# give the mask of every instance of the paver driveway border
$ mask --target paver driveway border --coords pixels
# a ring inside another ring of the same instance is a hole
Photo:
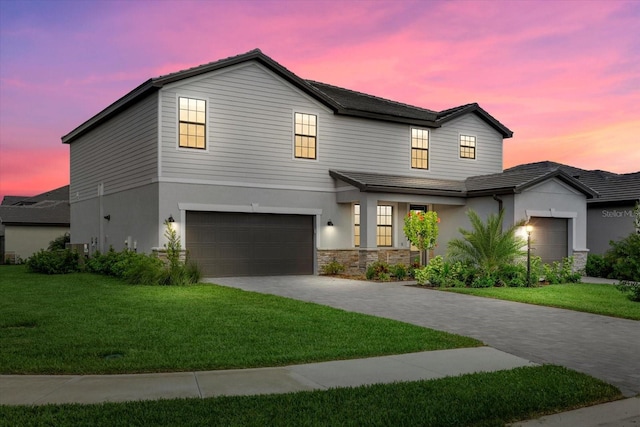
[[[346,310],[388,318],[475,338],[496,349],[539,363],[557,364],[601,379],[618,387],[626,397],[640,393],[640,321],[629,320],[568,310],[411,287],[403,283],[379,283],[320,276],[279,276],[275,277],[251,277],[207,278],[206,282],[317,303]]]

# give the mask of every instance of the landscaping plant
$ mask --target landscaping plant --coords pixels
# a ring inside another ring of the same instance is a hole
[[[468,214],[472,226],[471,230],[460,228],[461,238],[451,240],[448,245],[448,254],[450,258],[471,265],[477,269],[476,283],[482,287],[492,279],[496,279],[500,269],[503,265],[513,263],[522,258],[526,253],[523,249],[526,245],[526,241],[516,235],[517,229],[524,225],[524,221],[520,221],[503,231],[503,220],[504,212],[502,211],[497,215],[493,214],[489,215],[485,224],[475,211],[469,209]]]
[[[423,253],[435,247],[438,235],[438,224],[440,221],[435,211],[425,212],[417,211],[410,211],[405,217],[403,230],[408,240]],[[425,263],[427,262],[425,258]]]
[[[322,268],[323,274],[328,275],[336,275],[341,273],[345,271],[345,265],[335,260],[332,261],[322,266]]]

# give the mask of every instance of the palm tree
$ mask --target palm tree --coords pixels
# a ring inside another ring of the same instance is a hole
[[[485,224],[474,210],[469,210],[468,214],[473,230],[458,229],[463,237],[449,241],[448,246],[449,256],[453,259],[469,263],[478,269],[481,275],[490,276],[497,272],[502,265],[513,262],[525,255],[526,240],[516,235],[517,229],[525,224],[524,220],[518,222],[503,232],[503,210],[498,214],[489,215]]]

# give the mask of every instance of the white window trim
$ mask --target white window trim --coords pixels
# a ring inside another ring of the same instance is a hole
[[[475,135],[468,133],[463,133],[459,132],[458,135],[457,147],[458,153],[458,158],[462,160],[469,161],[476,161],[478,158],[478,139],[477,135]],[[461,156],[461,138],[462,136],[473,137],[475,138],[475,156],[474,158],[464,157]]]
[[[195,94],[176,93],[175,100],[175,124],[176,128],[175,133],[175,146],[178,151],[197,153],[205,153],[210,151],[210,131],[211,127],[210,106],[210,101],[209,97]],[[179,127],[180,120],[179,111],[180,107],[179,100],[181,97],[201,100],[205,101],[205,149],[182,147],[180,145],[180,125]]]
[[[291,159],[296,161],[313,162],[318,162],[320,157],[320,115],[315,111],[301,109],[291,110]],[[295,138],[296,134],[295,129],[295,117],[296,113],[302,114],[313,115],[316,117],[316,145],[315,150],[316,156],[314,158],[295,157]]]

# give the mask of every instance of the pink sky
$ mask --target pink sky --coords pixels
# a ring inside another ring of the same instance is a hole
[[[69,183],[69,149],[59,138],[147,79],[258,48],[301,77],[316,80],[431,109],[440,110],[475,101],[515,133],[504,145],[504,167],[547,159],[583,168],[623,173],[640,171],[640,1],[312,1],[151,1],[56,1],[0,0],[0,199],[5,195],[34,195]]]

